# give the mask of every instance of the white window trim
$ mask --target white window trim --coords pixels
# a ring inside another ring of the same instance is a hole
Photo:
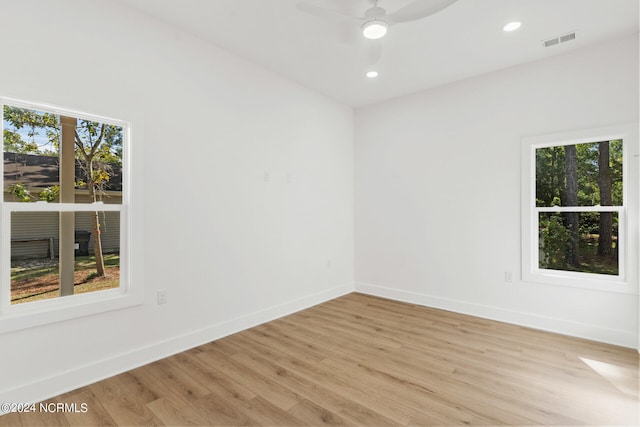
[[[522,246],[522,281],[612,292],[638,294],[638,214],[639,182],[637,158],[638,150],[638,124],[629,123],[605,127],[521,138],[521,192],[522,232],[521,236]],[[535,202],[535,179],[536,163],[535,149],[540,148],[602,141],[623,139],[623,196],[624,206],[564,207],[536,207]],[[619,250],[619,276],[602,274],[586,273],[552,270],[539,268],[538,259],[538,212],[561,212],[563,211],[579,212],[596,211],[618,212],[620,245]]]
[[[62,203],[20,203],[0,201],[0,245],[1,249],[0,260],[0,334],[13,331],[143,304],[142,286],[133,286],[131,279],[130,200],[131,189],[130,146],[130,138],[131,126],[129,122],[81,112],[47,104],[24,101],[0,96],[0,106],[5,104],[116,125],[123,127],[123,181],[122,204],[118,205],[99,203],[84,204]],[[10,223],[12,212],[90,212],[97,211],[120,211],[120,288],[13,305],[10,302],[10,254],[11,250],[10,241],[11,228]],[[0,176],[4,177],[4,161],[0,165]],[[3,129],[2,119],[0,121],[0,129]],[[4,112],[0,110],[0,118]]]

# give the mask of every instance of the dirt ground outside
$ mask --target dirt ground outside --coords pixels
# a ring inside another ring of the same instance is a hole
[[[36,259],[17,261],[12,261],[11,274],[11,304],[15,304],[59,297],[58,259],[46,259]],[[119,287],[120,278],[119,255],[107,254],[105,258],[105,277],[96,277],[95,264],[93,257],[76,257],[74,279],[74,294],[91,292]]]

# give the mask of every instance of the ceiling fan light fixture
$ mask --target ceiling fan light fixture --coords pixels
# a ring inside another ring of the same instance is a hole
[[[367,22],[362,25],[362,32],[364,36],[369,39],[378,39],[383,37],[387,32],[389,25],[384,21],[375,19]]]

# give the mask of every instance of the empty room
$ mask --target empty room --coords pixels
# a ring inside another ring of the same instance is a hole
[[[0,0],[0,35],[4,41],[0,72],[3,148],[0,230],[0,426],[260,425],[269,426],[639,425],[640,265],[639,2],[631,0]]]

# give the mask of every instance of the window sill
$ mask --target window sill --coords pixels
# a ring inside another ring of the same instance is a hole
[[[83,317],[143,304],[143,296],[126,293],[120,289],[114,289],[95,292],[88,294],[76,295],[49,300],[32,302],[27,304],[12,305],[3,307],[0,313],[0,334],[82,317]]]
[[[543,269],[539,269],[534,272],[528,273],[523,273],[522,280],[526,282],[535,283],[542,283],[552,285],[604,292],[608,292],[638,295],[638,288],[634,281],[622,279],[616,276],[611,276],[598,274],[567,272]]]

